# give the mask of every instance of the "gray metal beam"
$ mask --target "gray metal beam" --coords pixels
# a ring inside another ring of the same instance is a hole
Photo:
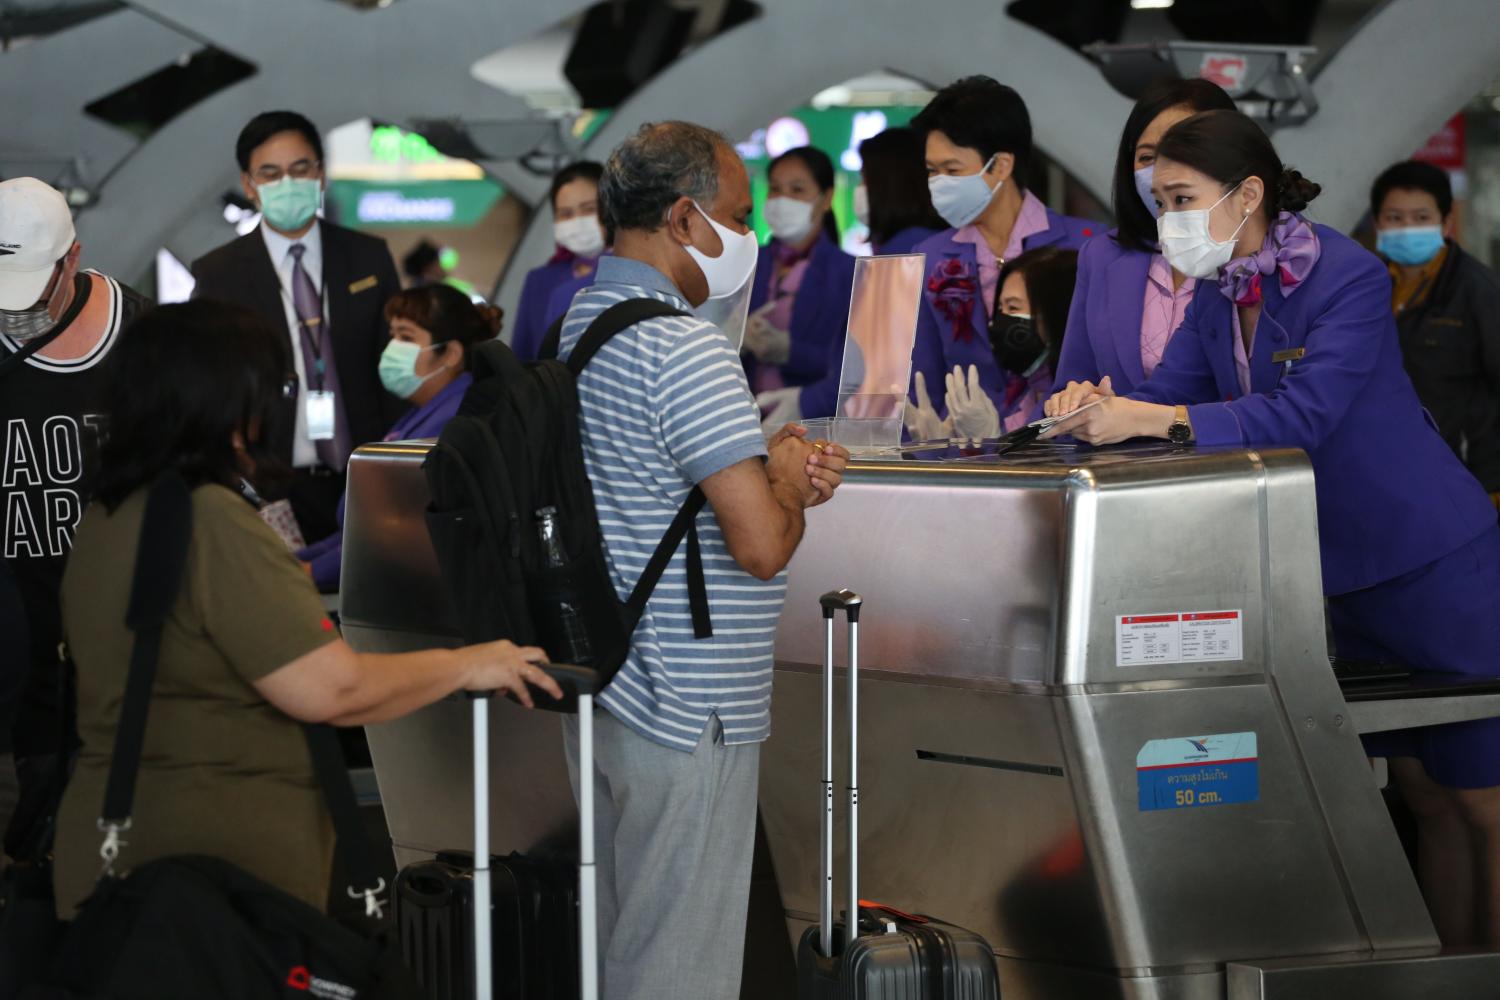
[[[1316,219],[1343,231],[1353,227],[1367,208],[1369,186],[1382,169],[1409,156],[1496,76],[1496,57],[1500,50],[1500,10],[1493,0],[1391,0],[1360,24],[1348,41],[1330,56],[1312,80],[1321,108],[1308,122],[1277,131],[1275,141],[1282,157],[1325,188],[1310,212]]]
[[[742,138],[777,115],[803,105],[818,91],[871,71],[885,69],[941,85],[965,74],[984,73],[1017,87],[1031,110],[1037,146],[1065,165],[1090,191],[1107,196],[1115,144],[1131,103],[1111,88],[1088,60],[1044,34],[1007,16],[992,0],[949,0],[939,7],[900,0],[789,0],[766,3],[763,15],[713,39],[679,59],[630,98],[590,142],[584,154],[601,161],[610,149],[643,122],[668,118],[688,119]],[[508,310],[514,307],[527,269],[546,257],[551,245],[550,219],[543,211],[534,218],[503,279],[497,298]]]

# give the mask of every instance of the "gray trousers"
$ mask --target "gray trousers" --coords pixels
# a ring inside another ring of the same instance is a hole
[[[639,736],[601,708],[595,715],[595,769],[596,849],[601,1000],[739,1000],[757,801],[760,744],[726,747],[718,719],[711,719],[693,753],[670,749]],[[579,786],[576,716],[563,718],[565,746],[575,797]]]

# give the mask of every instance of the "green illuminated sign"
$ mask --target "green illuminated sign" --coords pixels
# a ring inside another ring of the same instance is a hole
[[[405,131],[395,126],[378,126],[372,129],[370,143],[370,152],[373,159],[379,162],[395,164],[400,162],[415,163],[434,162],[444,158],[422,135]]]

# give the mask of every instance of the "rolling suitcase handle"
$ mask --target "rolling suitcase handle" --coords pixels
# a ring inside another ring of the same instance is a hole
[[[598,975],[593,784],[583,779],[593,773],[593,701],[599,674],[590,668],[550,663],[537,665],[563,688],[565,697],[576,695],[579,718],[580,820],[579,923],[581,1000],[598,1000]],[[491,909],[491,875],[489,835],[488,715],[490,692],[470,692],[473,705],[474,841],[474,910],[475,1000],[492,1000],[493,988]]]
[[[848,619],[848,660],[847,701],[850,751],[848,777],[848,848],[849,862],[846,946],[858,936],[858,783],[857,779],[858,715],[857,677],[858,663],[858,622],[863,598],[845,589],[824,594],[820,599],[825,625],[825,648],[823,680],[823,808],[821,820],[822,854],[820,865],[822,880],[820,896],[820,949],[825,957],[833,953],[833,619],[842,610]]]

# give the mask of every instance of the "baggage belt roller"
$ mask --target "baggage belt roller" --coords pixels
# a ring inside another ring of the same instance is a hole
[[[1150,445],[1093,452],[1046,445],[1009,455],[854,463],[835,502],[810,512],[777,638],[772,736],[762,755],[761,808],[793,939],[816,919],[819,738],[820,593],[845,586],[859,588],[869,607],[861,675],[863,892],[973,928],[997,948],[1004,997],[1294,997],[1299,983],[1347,980],[1395,984],[1422,975],[1455,989],[1500,976],[1496,956],[1436,957],[1438,942],[1357,738],[1358,708],[1346,702],[1327,663],[1311,467],[1300,451],[1214,451]],[[367,446],[351,461],[342,606],[345,633],[359,649],[398,649],[456,640],[422,519],[424,443]],[[405,864],[458,841],[471,819],[464,706],[442,704],[370,731],[370,744],[398,860]],[[496,705],[491,754],[494,848],[502,853],[575,838],[575,822],[556,719]],[[1495,695],[1409,700],[1395,693],[1379,701],[1380,726],[1445,720]]]

